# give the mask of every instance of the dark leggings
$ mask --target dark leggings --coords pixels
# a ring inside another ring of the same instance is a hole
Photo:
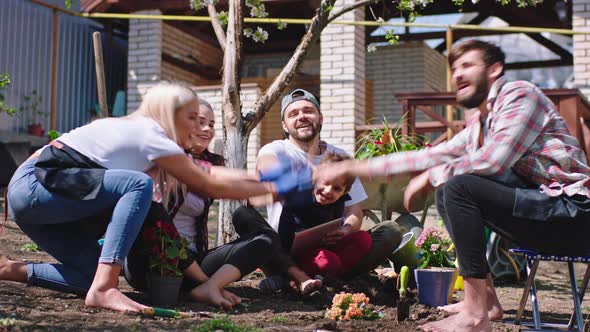
[[[237,268],[240,272],[242,277],[252,272],[258,267],[267,263],[271,257],[269,253],[277,251],[279,244],[275,237],[275,232],[271,229],[258,229],[243,236],[236,240],[213,249],[209,250],[198,264],[206,275],[210,277],[223,265],[229,264]],[[148,260],[145,249],[152,247],[144,243],[145,239],[140,235],[136,240],[124,264],[124,271],[127,282],[137,290],[143,290],[147,288],[146,276],[149,271],[148,266]],[[153,224],[156,219],[165,222],[171,222],[169,217],[161,205],[153,204],[144,226]],[[196,253],[190,253],[189,259],[179,262],[179,268],[184,271],[195,259]],[[199,285],[195,281],[184,278],[182,290],[189,290]]]
[[[573,254],[578,255],[587,254],[590,250],[590,242],[587,238],[590,231],[590,220],[580,217],[570,220],[548,221],[538,221],[514,217],[512,213],[515,203],[515,188],[475,175],[459,175],[453,177],[436,191],[436,205],[455,244],[461,275],[465,277],[478,278],[485,278],[489,270],[485,255],[486,251],[486,243],[484,226],[487,226],[504,238],[511,241],[524,248],[554,254]]]
[[[264,265],[265,272],[272,274],[286,273],[289,267],[295,265],[295,263],[289,254],[282,246],[278,235],[266,221],[262,215],[252,207],[240,207],[234,211],[232,218],[232,222],[237,233],[240,237],[249,236],[258,232],[263,231],[271,236],[273,240],[277,245],[273,251],[269,251],[264,254],[268,257],[268,261]]]

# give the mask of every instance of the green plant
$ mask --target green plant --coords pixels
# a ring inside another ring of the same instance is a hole
[[[263,330],[251,327],[245,327],[239,326],[232,322],[225,315],[224,317],[211,319],[203,322],[192,329],[193,332],[212,332],[216,331],[231,332],[258,332]]]
[[[10,78],[8,74],[4,73],[5,74],[0,74],[0,113],[5,112],[10,115],[12,116],[16,114],[16,108],[10,107],[5,106],[4,103],[5,97],[2,91],[3,90],[7,89],[11,82]]]
[[[451,240],[448,238],[443,236],[442,232],[433,227],[428,227],[423,230],[421,234],[415,242],[416,247],[418,248],[421,256],[419,268],[432,267],[454,267],[453,261],[450,256],[450,248],[452,244]]]
[[[271,319],[271,322],[279,323],[283,323],[288,321],[288,318],[283,316],[276,316]]]
[[[56,131],[52,129],[53,130],[50,130],[47,134],[51,141],[52,140],[56,139],[60,136],[59,132]]]
[[[0,318],[0,326],[13,326],[16,322],[17,321],[13,318]]]
[[[358,149],[355,154],[356,159],[365,159],[397,152],[415,150],[421,149],[430,145],[422,136],[410,136],[402,135],[400,127],[399,125],[392,129],[385,118],[383,121],[383,129],[374,128],[369,130],[362,134],[357,142]]]
[[[163,222],[159,220],[155,222],[155,226],[146,228],[143,233],[144,239],[148,244],[147,253],[149,257],[149,266],[150,270],[163,276],[183,276],[178,266],[180,260],[188,257],[187,253],[188,241],[180,236],[172,223]]]
[[[42,98],[37,92],[37,90],[33,90],[30,95],[23,96],[23,103],[20,109],[22,112],[26,113],[29,119],[29,124],[40,124],[42,119],[46,117],[48,113],[41,109]]]
[[[41,248],[35,243],[26,243],[28,244],[24,244],[21,249],[24,251],[33,252],[37,252],[41,251]]]

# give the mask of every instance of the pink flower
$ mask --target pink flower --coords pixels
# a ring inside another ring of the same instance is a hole
[[[431,253],[432,252],[436,252],[439,249],[440,245],[441,244],[432,244],[430,248]]]

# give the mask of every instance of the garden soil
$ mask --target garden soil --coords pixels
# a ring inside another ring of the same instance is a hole
[[[434,309],[418,304],[412,304],[409,320],[400,323],[396,321],[397,293],[394,280],[384,280],[372,274],[345,281],[326,281],[327,287],[307,298],[303,298],[291,292],[267,293],[258,290],[257,286],[263,276],[255,272],[239,282],[231,284],[229,289],[242,297],[244,304],[226,312],[201,303],[190,302],[186,298],[173,308],[194,313],[193,317],[182,319],[153,318],[85,307],[83,297],[52,291],[37,287],[28,287],[19,283],[0,281],[0,331],[70,331],[93,330],[128,331],[159,331],[163,330],[188,331],[197,327],[209,318],[224,318],[241,327],[270,331],[416,331],[421,324],[441,318],[441,313]],[[566,267],[555,263],[541,263],[538,274],[538,286],[542,317],[549,321],[566,320],[571,312],[571,304]],[[373,321],[332,321],[324,318],[325,310],[330,306],[333,295],[341,291],[352,292],[363,292],[369,296],[374,309],[384,314],[383,318]],[[24,244],[32,243],[13,222],[9,221],[0,237],[0,252],[18,260],[29,261],[52,261],[45,252],[30,252],[23,249]],[[513,320],[524,284],[512,282],[498,285],[498,293],[505,310],[505,320]],[[121,289],[130,297],[143,303],[150,303],[144,295],[133,290],[120,278]],[[505,322],[493,322],[493,331],[518,331],[518,327]],[[576,266],[580,277],[583,272],[583,266]],[[460,299],[463,292],[456,292],[455,298]],[[589,307],[584,307],[584,315],[588,315]],[[530,319],[530,305],[525,313]]]

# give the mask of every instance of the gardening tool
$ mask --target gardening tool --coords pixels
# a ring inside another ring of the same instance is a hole
[[[153,308],[147,308],[143,309],[142,313],[147,316],[154,317],[178,318],[186,318],[191,317],[191,314],[185,312],[181,312],[176,310],[160,308],[156,307],[151,307]]]
[[[409,318],[410,310],[410,304],[407,297],[407,285],[409,272],[409,268],[407,266],[403,266],[400,271],[399,278],[399,298],[397,306],[397,321],[400,322],[405,320]]]

